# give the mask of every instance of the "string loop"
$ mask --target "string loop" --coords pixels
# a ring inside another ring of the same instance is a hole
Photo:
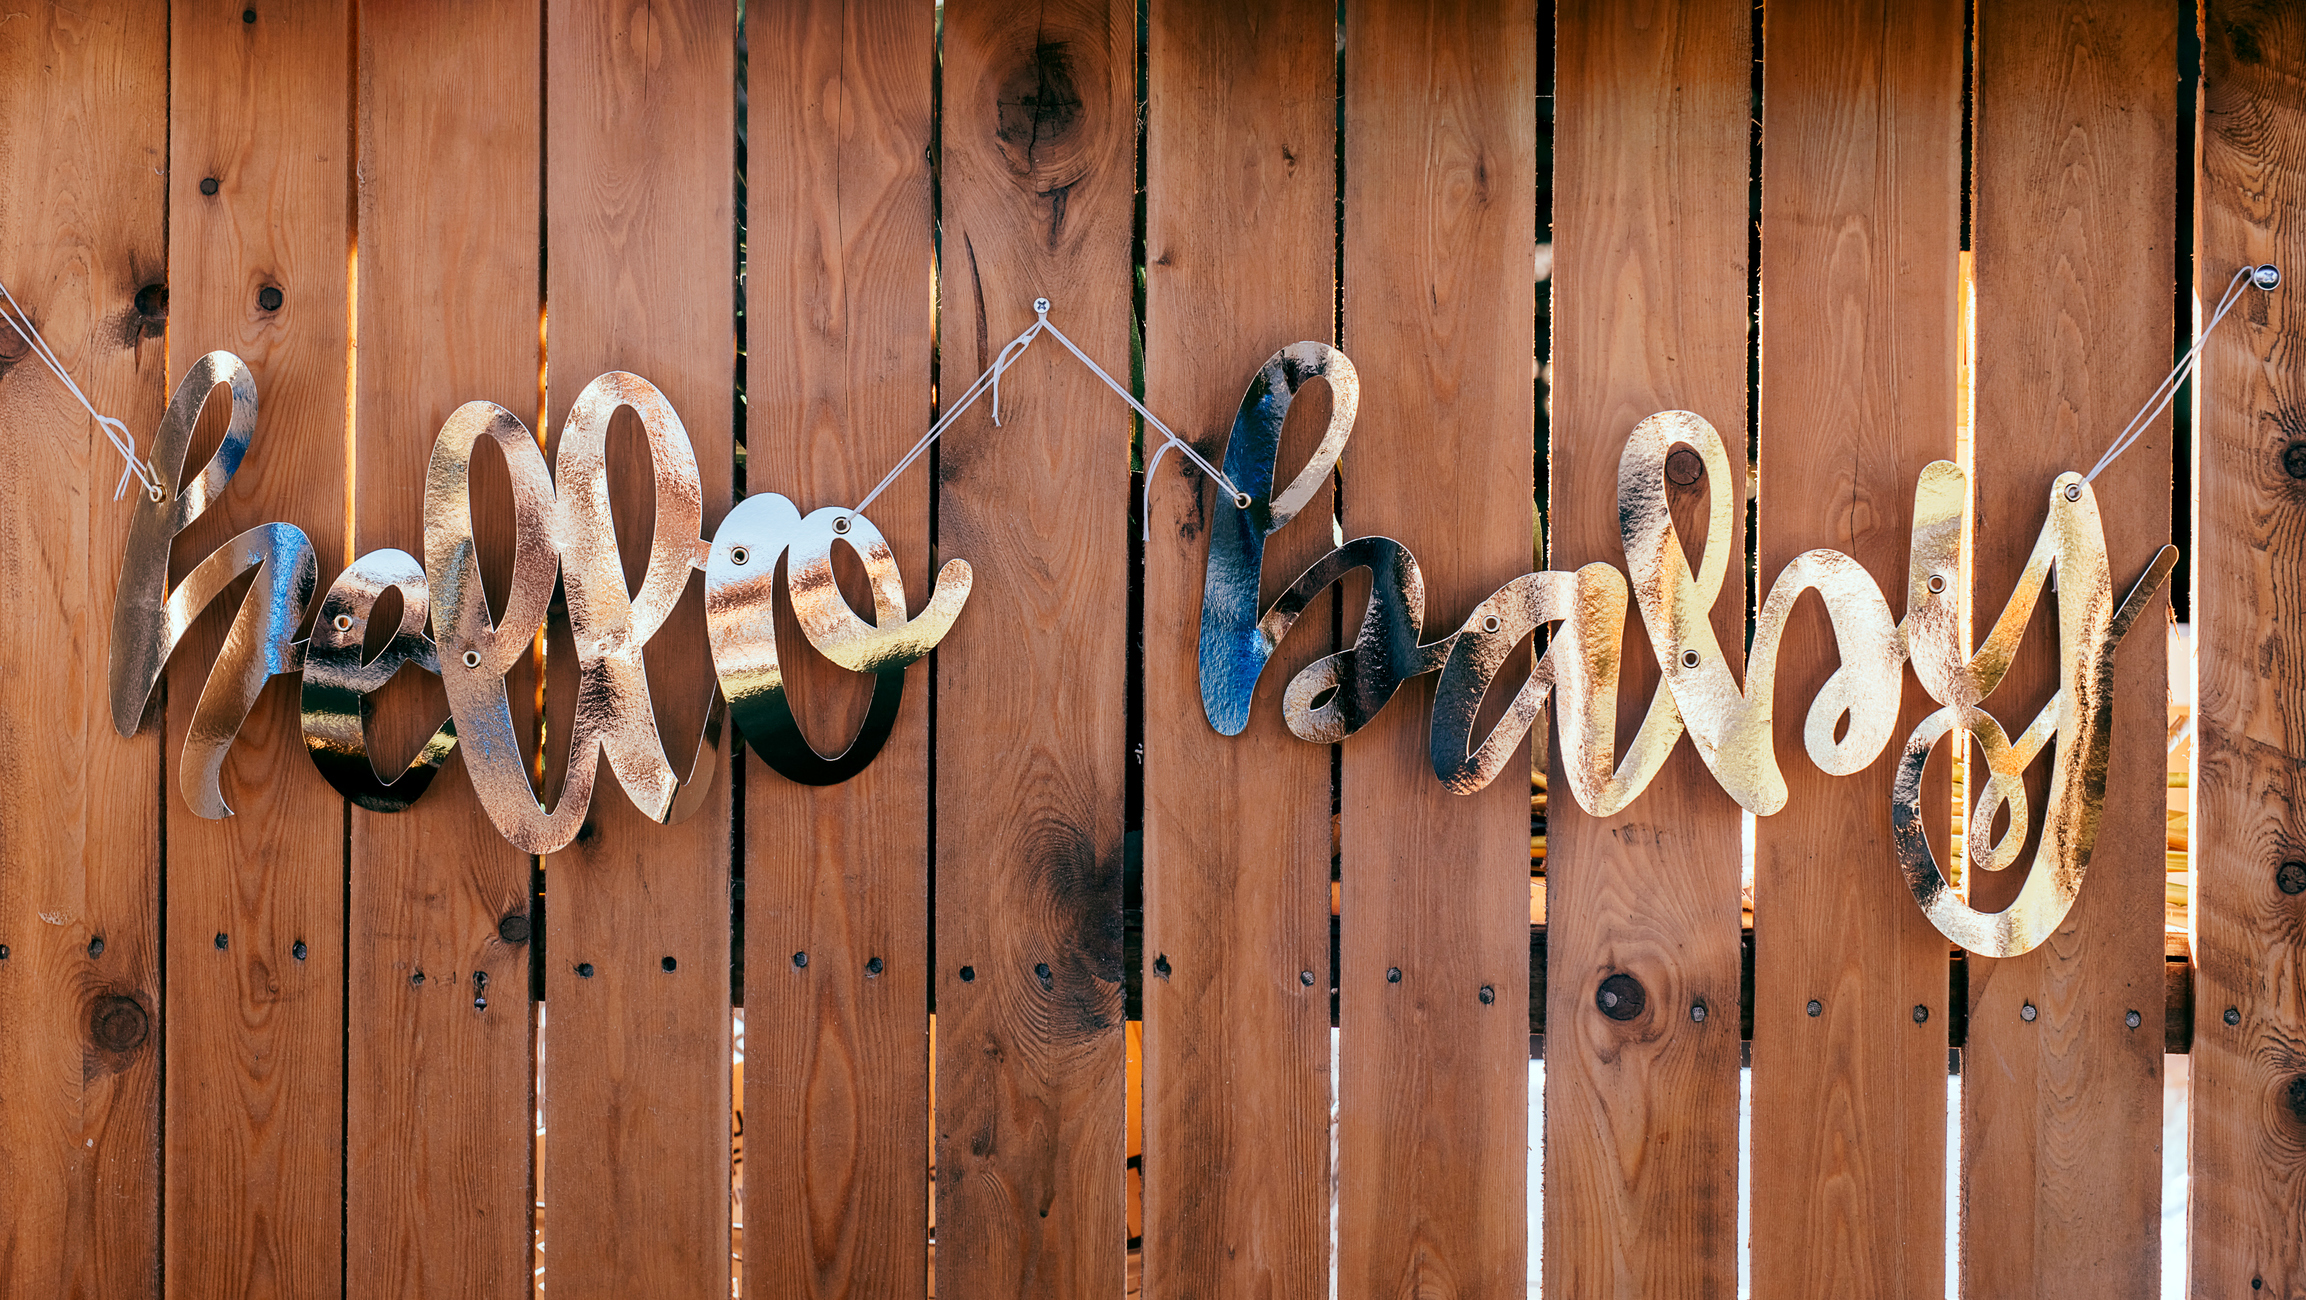
[[[2272,263],[2256,266],[2244,265],[2236,271],[2218,301],[2213,312],[2191,346],[2083,479],[2093,480],[2138,441],[2173,400],[2177,391],[2198,368],[2200,356],[2211,334],[2241,298],[2247,286],[2270,292],[2280,284],[2280,271]]]
[[[126,463],[116,487],[114,500],[120,499],[132,477],[141,483],[149,499],[156,503],[162,500],[164,493],[155,469],[136,455],[134,438],[123,421],[99,413],[4,285],[0,282],[0,299],[5,299],[6,307],[0,310],[0,318],[21,337],[102,430],[115,450]]]

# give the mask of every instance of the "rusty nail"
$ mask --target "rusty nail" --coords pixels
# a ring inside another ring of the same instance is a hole
[[[531,920],[525,912],[515,912],[501,918],[497,930],[500,940],[509,945],[517,945],[527,943],[531,936]]]
[[[2289,860],[2282,863],[2277,870],[2276,883],[2279,890],[2286,895],[2296,895],[2306,892],[2306,861]]]

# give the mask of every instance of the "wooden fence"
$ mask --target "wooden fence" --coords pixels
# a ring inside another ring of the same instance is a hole
[[[1303,744],[1281,724],[1280,686],[1359,605],[1318,604],[1232,739],[1203,719],[1193,660],[1211,488],[1175,457],[1155,476],[1144,542],[1128,414],[1071,356],[1043,345],[873,510],[918,600],[939,557],[968,558],[977,586],[873,766],[845,785],[795,786],[729,745],[707,809],[668,828],[606,790],[574,846],[534,860],[497,837],[454,759],[430,796],[399,816],[350,808],[306,763],[290,686],[267,691],[227,764],[228,821],[192,816],[172,778],[188,714],[228,621],[212,611],[171,663],[161,724],[122,741],[101,682],[129,513],[103,438],[13,335],[0,335],[0,587],[0,1295],[511,1297],[644,1296],[712,1296],[731,1286],[731,1107],[742,1111],[744,1296],[1504,1297],[1531,1278],[1529,1150],[1543,1139],[1543,1286],[1554,1297],[1733,1295],[1744,1240],[1756,1296],[2140,1296],[2183,1267],[2196,1297],[2306,1292],[2306,878],[2306,600],[2306,345],[2289,290],[2252,297],[2209,347],[2187,440],[2165,419],[2096,482],[2119,584],[2174,533],[2190,543],[2198,656],[2190,930],[2165,945],[2163,640],[2125,644],[2104,839],[2076,911],[2028,956],[1954,959],[1896,873],[1887,799],[1893,755],[1844,780],[1790,760],[1791,807],[1751,829],[1686,744],[1642,801],[1611,819],[1552,802],[1535,915],[1519,780],[1454,797],[1426,772],[1427,678],[1343,746]],[[2294,6],[2218,0],[2196,21],[2161,0],[1661,0],[1660,4],[1261,0],[753,0],[658,0],[437,4],[380,0],[19,0],[0,16],[0,274],[97,403],[147,438],[169,386],[204,351],[238,352],[261,385],[260,442],[223,501],[176,548],[175,573],[253,524],[295,522],[332,572],[376,547],[419,550],[426,457],[454,405],[488,398],[550,430],[593,374],[635,370],[671,396],[696,444],[709,530],[745,490],[853,502],[1024,324],[1033,302],[1211,455],[1257,365],[1297,339],[1341,345],[1363,376],[1358,424],[1333,490],[1274,541],[1268,591],[1343,536],[1396,536],[1420,556],[1437,625],[1531,567],[1538,505],[1551,569],[1618,561],[1618,450],[1642,415],[1688,407],[1754,448],[1758,573],[1820,545],[1902,573],[1916,472],[1957,450],[1965,321],[1975,332],[1976,599],[1998,610],[2033,539],[2048,478],[2094,462],[2171,361],[2188,277],[2207,300],[2245,263],[2306,272],[2306,25]],[[2192,1052],[2190,1256],[2160,1257],[2164,1045]],[[709,667],[695,593],[649,651],[667,734],[696,734]],[[384,750],[410,753],[446,710],[438,681],[404,673],[379,704]],[[792,668],[811,732],[828,738],[863,716],[862,682],[815,661]],[[518,687],[530,731],[567,735],[571,657],[546,646]],[[1945,1276],[1948,1046],[1961,1049],[1959,1277]],[[1823,620],[1791,628],[1781,698],[1806,699],[1835,665]],[[613,442],[620,536],[648,535],[645,445]],[[510,566],[507,485],[485,464],[478,517],[492,574]],[[1998,697],[2026,717],[2055,681],[2039,632]],[[1750,583],[1734,565],[1715,630],[1737,657]],[[1750,1038],[1752,1142],[1740,1157],[1740,1068]],[[1529,1061],[1543,1043],[1543,1133],[1530,1130]],[[1629,1019],[1596,1000],[1620,976],[1643,994]],[[743,1086],[732,1102],[732,1001],[744,1014]],[[1656,685],[1629,652],[1628,722]]]

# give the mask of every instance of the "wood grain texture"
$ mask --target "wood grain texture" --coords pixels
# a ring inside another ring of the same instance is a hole
[[[2014,591],[2058,472],[2089,469],[2137,409],[2170,357],[2170,266],[2175,227],[2175,35],[2166,5],[2141,1],[2085,4],[2046,0],[1978,8],[1975,151],[1976,355],[1974,622],[1982,632]],[[2149,1295],[2159,1284],[2164,963],[2162,929],[2167,649],[2167,598],[2144,615],[2117,655],[2115,728],[2102,825],[2085,886],[2062,927],[2036,951],[2008,960],[1968,957],[1969,1009],[1962,1102],[1963,1293],[1971,1295]],[[2117,591],[2125,591],[2169,537],[2170,437],[2166,418],[2094,481]],[[2024,727],[2057,688],[2055,621],[2045,608],[1988,708],[2009,727]],[[1976,906],[2005,907],[2020,883],[2016,869],[1973,882]],[[2046,791],[2047,755],[2036,774]]]
[[[1914,479],[1927,462],[1953,455],[1964,13],[1957,3],[1847,5],[1837,0],[1782,0],[1766,11],[1764,41],[1759,573],[1773,576],[1804,549],[1841,549],[1879,577],[1906,571]],[[1943,1294],[1947,944],[1915,905],[1897,869],[1889,824],[1894,745],[1865,771],[1838,779],[1821,774],[1781,726],[1779,755],[1791,796],[1785,811],[1757,823],[1753,1077],[1752,1274],[1756,1297],[1935,1297]],[[1830,631],[1813,601],[1788,625],[1779,662],[1779,700],[1809,701],[1837,663]],[[1910,678],[1895,737],[1905,736],[1928,709]],[[1948,801],[1942,763],[1923,797],[1940,807]]]
[[[1363,388],[1356,435],[1343,460],[1345,534],[1394,536],[1415,551],[1425,576],[1428,638],[1446,635],[1477,602],[1529,568],[1534,503],[1532,481],[1537,18],[1534,4],[1348,3],[1345,18],[1345,236],[1343,348],[1357,359]],[[1388,708],[1343,747],[1338,1181],[1339,1294],[1343,1297],[1519,1297],[1526,1293],[1528,791],[1517,775],[1466,798],[1446,793],[1431,773],[1427,736],[1433,679],[1406,682]]]
[[[749,756],[746,763],[747,1281],[749,1293],[776,1297],[921,1296],[927,1287],[928,1183],[919,1136],[928,1114],[927,935],[929,667],[911,669],[897,727],[871,767],[840,786],[798,786]],[[912,444],[929,419],[932,354],[932,217],[928,154],[935,41],[933,7],[897,0],[812,2],[753,7],[747,19],[750,61],[747,490],[788,495],[803,511],[859,501]],[[779,644],[804,724],[821,752],[839,752],[862,717],[869,679],[837,669],[807,646],[789,613],[780,621]],[[897,556],[909,599],[917,609],[929,596],[929,466],[921,464],[876,501],[870,513]]]
[[[975,566],[970,605],[937,656],[935,905],[940,1056],[936,1060],[937,1292],[971,1298],[1112,1296],[1124,1289],[1125,1203],[1122,884],[1130,418],[1116,398],[1053,340],[1041,340],[1008,375],[998,428],[983,408],[959,421],[939,450],[938,551]],[[1046,295],[1058,325],[1111,374],[1127,375],[1134,156],[1135,6],[1075,0],[1024,10],[987,0],[953,0],[944,16],[941,391],[949,398],[982,373]]]
[[[1616,818],[1589,817],[1568,797],[1551,801],[1547,816],[1548,989],[1546,1151],[1546,1287],[1554,1295],[1643,1297],[1728,1295],[1736,1288],[1741,815],[1687,741],[1640,799]],[[1558,16],[1555,161],[1551,569],[1569,571],[1593,560],[1625,566],[1616,509],[1619,458],[1633,425],[1657,410],[1688,409],[1710,420],[1734,449],[1746,433],[1748,224],[1734,201],[1749,179],[1751,8],[1733,0],[1691,0],[1644,11],[1601,2],[1565,4]],[[1629,621],[1621,710],[1635,726],[1659,683],[1654,657],[1637,615]],[[1712,623],[1725,652],[1742,663],[1746,585],[1741,564],[1713,606]],[[1641,1015],[1625,1022],[1605,1016],[1595,1002],[1602,979],[1631,974],[1647,993]],[[1675,491],[1676,518],[1688,546],[1703,547],[1707,483]],[[1744,553],[1744,512],[1739,510],[1730,553]]]
[[[110,602],[130,521],[131,503],[112,501],[121,463],[99,430],[14,332],[0,326],[0,415],[25,469],[0,481],[0,581],[9,593],[0,645],[0,731],[18,739],[0,757],[0,1065],[0,1295],[146,1297],[158,1294],[160,1022],[159,931],[159,739],[155,730],[125,741],[112,731],[102,669],[109,656]],[[121,3],[70,10],[43,5],[0,28],[0,99],[11,122],[40,124],[0,139],[0,278],[99,409],[123,418],[145,440],[164,398],[164,302],[148,317],[135,304],[146,286],[165,287],[166,38],[148,5]]]
[[[2306,20],[2292,6],[2219,2],[2207,7],[2205,25],[2196,294],[2208,306],[2240,265],[2273,262],[2286,274],[2281,292],[2248,295],[2207,346],[2197,386],[2196,499],[2197,776],[2193,784],[2193,950],[2197,964],[2191,1094],[2190,1293],[2195,1296],[2306,1296],[2306,894],[2285,893],[2277,882],[2282,863],[2306,858],[2301,760],[2306,754],[2306,622],[2295,593],[2306,555],[2306,487],[2288,466],[2306,440],[2306,348],[2294,287],[2306,265],[2306,223],[2297,214],[2306,183]]]
[[[531,862],[490,825],[458,755],[414,808],[394,816],[351,810],[347,1021],[346,1294],[353,1296],[526,1296],[533,1288],[531,1249],[534,1064],[526,929],[500,937],[502,918],[527,920]],[[436,431],[468,399],[533,413],[537,399],[541,125],[540,6],[434,7],[365,0],[358,15],[358,218],[355,552],[391,547],[422,555],[424,476]],[[379,695],[375,745],[382,770],[397,770],[448,713],[438,678],[409,670]],[[472,513],[494,591],[509,581],[513,521],[509,491],[482,471]]]
[[[705,807],[678,825],[658,825],[636,809],[603,767],[587,824],[571,847],[548,857],[548,1041],[540,1101],[550,1130],[541,1173],[546,1266],[556,1296],[715,1295],[730,1286],[730,785],[726,734]],[[708,537],[729,507],[734,463],[734,0],[602,4],[554,0],[546,7],[548,406],[556,421],[594,375],[620,368],[648,378],[673,402],[695,447]],[[711,675],[697,574],[680,604],[645,652],[659,730],[677,773],[687,771],[708,702]],[[609,437],[609,483],[628,582],[636,582],[655,521],[647,445],[626,411]],[[548,656],[547,736],[566,736],[573,681]]]
[[[1332,647],[1333,596],[1308,611],[1260,681],[1247,730],[1231,738],[1213,731],[1202,707],[1196,664],[1209,516],[1220,492],[1182,456],[1168,456],[1157,479],[1145,569],[1145,954],[1162,965],[1145,981],[1145,1269],[1149,1294],[1248,1298],[1325,1294],[1329,1267],[1329,925],[1331,748],[1298,741],[1284,725],[1279,698],[1292,674]],[[1311,0],[1259,7],[1200,0],[1153,6],[1148,37],[1146,389],[1151,407],[1216,463],[1249,379],[1275,350],[1302,340],[1331,341],[1334,326],[1336,7]],[[1267,549],[1263,598],[1267,602],[1331,546],[1331,495],[1323,490]],[[1305,393],[1276,463],[1277,484],[1293,479],[1327,418],[1322,384]]]
[[[276,680],[257,702],[223,771],[223,795],[238,815],[213,822],[189,814],[174,779],[185,720],[214,659],[238,596],[227,595],[188,634],[169,667],[166,963],[165,1284],[169,1293],[223,1296],[318,1295],[341,1289],[345,804],[309,764],[301,739],[295,682]],[[347,559],[350,12],[342,0],[285,0],[251,12],[243,3],[181,0],[172,7],[169,203],[172,302],[169,348],[176,369],[218,347],[238,353],[254,373],[262,403],[254,442],[224,498],[175,543],[173,576],[250,526],[285,520],[308,533],[321,566],[332,573]],[[262,306],[264,288],[280,291],[277,310]]]

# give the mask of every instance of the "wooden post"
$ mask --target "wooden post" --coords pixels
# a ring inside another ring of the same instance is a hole
[[[1914,482],[1924,465],[1954,453],[1957,270],[1963,16],[1959,4],[1779,0],[1764,17],[1759,573],[1773,576],[1803,550],[1839,549],[1879,577],[1904,573],[1908,556]],[[1829,778],[1797,751],[1782,763],[1791,798],[1784,811],[1756,823],[1752,1204],[1753,1289],[1758,1297],[1935,1297],[1943,1294],[1948,945],[1916,906],[1896,866],[1889,821],[1896,740],[1870,768]],[[1788,626],[1780,655],[1779,700],[1811,700],[1837,662],[1824,620],[1805,613]],[[1910,674],[1895,738],[1900,739],[1930,710]],[[1926,806],[1945,807],[1950,797],[1942,774],[1923,786]]]
[[[1728,1295],[1736,1289],[1741,815],[1686,740],[1642,797],[1616,818],[1584,815],[1557,768],[1548,809],[1548,975],[1546,1151],[1546,1284],[1549,1294],[1584,1296]],[[1640,13],[1607,3],[1569,3],[1558,17],[1551,534],[1547,568],[1568,572],[1587,562],[1626,564],[1616,508],[1619,459],[1633,425],[1658,410],[1691,409],[1722,433],[1740,483],[1673,486],[1676,523],[1692,546],[1703,546],[1708,492],[1739,492],[1745,477],[1748,229],[1741,202],[1750,175],[1751,11],[1746,4],[1693,0]],[[1660,683],[1648,637],[1637,615],[1628,620],[1620,709],[1637,720]],[[1743,661],[1747,583],[1740,562],[1712,608],[1713,628],[1734,665]],[[1606,1016],[1596,1001],[1602,981],[1622,974],[1640,982],[1643,1010],[1630,1021]],[[1737,512],[1729,553],[1744,556],[1744,511]]]
[[[237,815],[209,822],[187,810],[176,776],[183,732],[237,604],[220,600],[184,639],[168,670],[166,896],[165,1290],[319,1295],[341,1289],[346,803],[314,772],[302,743],[295,683],[275,681],[257,702],[223,770],[223,794]],[[347,560],[350,14],[342,0],[285,0],[262,7],[178,0],[169,23],[171,106],[169,165],[170,356],[178,370],[212,349],[231,349],[249,364],[260,393],[256,438],[228,493],[175,543],[178,571],[251,526],[288,521],[308,534],[321,567],[332,573]],[[194,469],[216,434],[193,438]]]
[[[1397,537],[1415,551],[1425,577],[1428,638],[1447,635],[1477,602],[1529,568],[1533,517],[1536,6],[1439,3],[1349,3],[1345,13],[1344,350],[1356,357],[1363,385],[1357,432],[1343,459],[1345,533]],[[1528,897],[1527,790],[1518,772],[1467,798],[1448,793],[1433,777],[1427,744],[1433,677],[1406,682],[1384,712],[1343,746],[1338,1180],[1339,1294],[1349,1300],[1432,1291],[1487,1297],[1526,1294]]]
[[[909,669],[898,725],[869,769],[839,786],[799,786],[746,755],[746,1246],[747,1294],[792,1297],[925,1294],[928,1246],[928,735],[930,667]],[[934,66],[933,6],[887,2],[756,5],[748,12],[749,94],[746,491],[787,495],[804,511],[857,503],[917,440],[930,417],[932,364],[931,86]],[[779,615],[778,645],[805,727],[819,751],[840,752],[863,715],[870,682],[818,657],[787,611]],[[869,517],[891,544],[915,609],[928,599],[931,465],[919,463],[873,504]]]
[[[545,1263],[556,1296],[714,1295],[730,1286],[730,782],[725,733],[707,805],[677,825],[656,825],[603,772],[585,828],[569,848],[546,858],[549,936],[542,1106],[548,1130],[542,1168]],[[646,377],[672,401],[693,443],[703,491],[703,531],[709,536],[729,506],[733,468],[735,7],[731,0],[693,0],[626,11],[574,0],[550,0],[546,21],[549,408],[557,420],[593,376],[618,368]],[[679,608],[645,649],[660,732],[676,771],[685,771],[702,725],[712,680],[697,574]],[[648,452],[635,427],[610,439],[609,477],[628,582],[636,582],[653,524]],[[567,736],[572,679],[566,640],[548,644],[547,736]]]
[[[1145,571],[1145,1123],[1145,1262],[1147,1294],[1237,1297],[1326,1294],[1329,1266],[1331,748],[1297,740],[1282,721],[1280,697],[1292,673],[1332,647],[1333,595],[1308,610],[1258,685],[1248,729],[1230,738],[1213,731],[1202,706],[1196,662],[1210,515],[1221,491],[1180,455],[1168,456],[1157,479]],[[1216,462],[1250,378],[1276,349],[1304,340],[1332,341],[1336,250],[1335,5],[1308,0],[1272,7],[1203,0],[1152,7],[1148,49],[1146,387],[1151,408]],[[1324,488],[1294,525],[1269,542],[1262,595],[1267,602],[1332,545],[1332,498]],[[1276,462],[1283,485],[1304,465],[1326,421],[1325,384],[1307,390]]]
[[[425,1294],[504,1298],[532,1292],[534,1025],[529,989],[531,859],[503,840],[482,810],[461,756],[452,757],[417,805],[397,815],[351,810],[347,1053],[346,1294],[363,1298]],[[366,0],[357,21],[359,256],[353,522],[355,553],[393,547],[422,556],[424,479],[435,435],[452,411],[467,400],[489,400],[534,419],[539,402],[541,8],[515,6],[436,10]],[[395,772],[449,714],[438,677],[409,670],[379,694],[373,746],[380,771]],[[475,475],[473,521],[494,591],[509,582],[514,529],[510,492],[485,472]],[[523,674],[511,698],[532,703],[535,682]]]
[[[2306,623],[2296,596],[2306,560],[2306,445],[2298,413],[2306,395],[2298,296],[2306,279],[2306,223],[2298,215],[2306,153],[2306,111],[2297,90],[2306,69],[2306,19],[2282,4],[2218,3],[2208,6],[2205,22],[2196,296],[2206,314],[2239,266],[2272,262],[2285,278],[2275,294],[2251,290],[2206,348],[2197,394],[2194,616],[2198,649],[2193,830],[2193,950],[2197,963],[2191,1085],[2190,1294],[2197,1297],[2292,1296],[2306,1289],[2306,944],[2306,826],[2300,823]]]
[[[2168,6],[2154,3],[2045,3],[1978,7],[1974,233],[1977,341],[1972,622],[1982,635],[2015,589],[2059,472],[2091,469],[2166,368],[2174,206],[2175,52]],[[2036,951],[2009,960],[1967,957],[1969,1009],[1962,1096],[1963,1294],[1978,1296],[2036,1294],[2147,1295],[2156,1289],[2160,1240],[2166,639],[2167,600],[2147,611],[2118,651],[2113,743],[2103,819],[2085,886],[2060,931]],[[2169,425],[2163,419],[2094,482],[2118,598],[2169,538]],[[2015,735],[2056,689],[2055,620],[2044,601],[2019,657],[1987,706]],[[1973,878],[1973,906],[2007,907],[2024,872]],[[2028,790],[2040,811],[2050,760],[2045,752]]]
[[[975,1297],[1091,1297],[1122,1291],[1125,1253],[1122,880],[1128,545],[1128,412],[1054,340],[1041,339],[1004,384],[999,427],[981,410],[959,422],[939,451],[938,550],[974,565],[975,587],[958,629],[937,654],[936,869],[938,1038],[936,1140],[939,1293]],[[989,367],[999,349],[1032,320],[1035,297],[1051,298],[1053,319],[1112,375],[1127,375],[1134,128],[1135,6],[1076,2],[1027,11],[984,0],[957,0],[944,11],[941,394],[949,400]]]
[[[155,726],[131,741],[114,734],[102,670],[109,657],[110,604],[135,502],[112,500],[122,463],[89,417],[13,331],[0,325],[0,426],[8,430],[17,465],[0,486],[0,587],[7,591],[9,637],[0,646],[0,733],[16,738],[0,755],[0,1068],[0,1294],[152,1297],[159,1286],[160,913],[160,743]],[[164,178],[154,170],[166,147],[166,30],[130,3],[21,12],[0,35],[0,97],[15,128],[0,155],[0,278],[99,410],[126,420],[144,452],[165,393],[167,282]]]

